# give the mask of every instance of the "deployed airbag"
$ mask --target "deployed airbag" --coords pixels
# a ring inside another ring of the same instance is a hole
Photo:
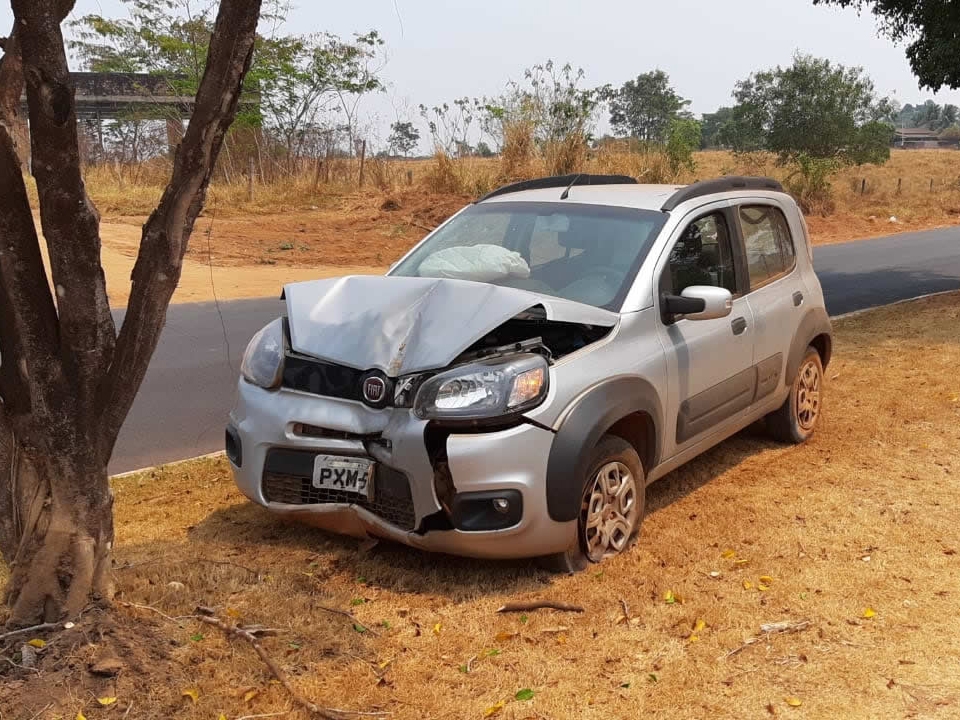
[[[530,277],[530,269],[527,263],[519,253],[500,246],[488,244],[481,244],[473,246],[460,246],[443,249],[428,256],[419,266],[418,274],[422,277],[468,280],[478,282],[490,282],[511,277],[526,278]]]

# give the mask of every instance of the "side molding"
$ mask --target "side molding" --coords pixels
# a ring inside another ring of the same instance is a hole
[[[832,345],[832,327],[825,308],[811,308],[804,316],[800,323],[792,341],[787,366],[787,371],[785,379],[788,385],[792,383],[807,348],[813,339],[819,335],[824,334],[831,338]],[[828,346],[828,356],[823,358],[825,366],[829,358],[830,349]]]
[[[643,378],[626,376],[603,381],[581,395],[563,421],[554,438],[547,465],[546,490],[548,512],[551,519],[558,522],[574,520],[579,516],[581,496],[586,478],[586,456],[599,440],[618,420],[637,412],[644,412],[652,418],[654,429],[650,455],[653,459],[652,467],[644,468],[648,472],[659,462],[662,414],[659,397],[653,386]]]

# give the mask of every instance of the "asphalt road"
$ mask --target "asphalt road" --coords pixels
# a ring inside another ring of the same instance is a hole
[[[219,313],[215,303],[174,305],[170,308],[164,332],[140,392],[121,433],[109,468],[113,474],[222,450],[225,420],[234,400],[241,356],[250,337],[280,312],[278,299],[232,301],[220,304]],[[960,226],[815,248],[814,259],[831,316],[927,294],[960,288]]]

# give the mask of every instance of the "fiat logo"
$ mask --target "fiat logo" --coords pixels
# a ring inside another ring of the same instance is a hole
[[[384,401],[386,393],[386,382],[382,377],[375,376],[365,378],[362,384],[362,394],[365,402],[371,405],[379,405]]]

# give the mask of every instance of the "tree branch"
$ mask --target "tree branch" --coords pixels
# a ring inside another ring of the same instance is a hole
[[[31,408],[45,405],[40,391],[59,378],[59,365],[55,357],[59,334],[56,312],[50,292],[19,161],[11,135],[4,126],[0,125],[0,248],[0,351],[0,396],[5,404],[8,420],[28,413]]]
[[[175,156],[173,174],[158,206],[144,226],[139,254],[133,271],[130,299],[106,382],[102,390],[102,422],[111,447],[141,384],[165,322],[166,310],[180,277],[182,261],[195,220],[203,206],[207,187],[226,132],[236,115],[244,77],[250,66],[261,0],[222,0],[208,51],[206,67],[199,87],[193,116]]]
[[[60,23],[74,2],[63,0],[58,8],[31,0],[13,0],[28,100],[33,174],[36,179],[42,228],[47,244],[58,304],[61,342],[60,355],[65,375],[72,388],[77,407],[85,410],[91,451],[98,445],[91,440],[97,431],[94,410],[94,395],[112,354],[116,333],[107,298],[105,279],[100,260],[99,214],[87,194],[81,173],[74,88],[70,77]]]

